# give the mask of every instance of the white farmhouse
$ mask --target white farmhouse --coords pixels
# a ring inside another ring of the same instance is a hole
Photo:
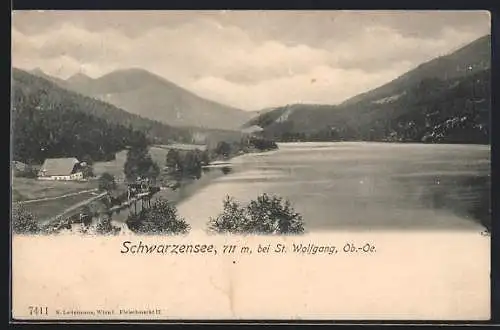
[[[38,174],[38,180],[52,180],[75,181],[82,180],[83,178],[82,164],[75,158],[54,158],[50,159],[46,159],[40,170]]]

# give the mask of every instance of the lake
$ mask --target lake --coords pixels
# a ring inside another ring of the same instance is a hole
[[[293,206],[304,218],[306,231],[310,232],[334,230],[482,230],[480,223],[489,218],[490,188],[490,146],[473,145],[402,144],[359,142],[340,142],[336,143],[279,143],[279,150],[264,153],[248,154],[237,157],[231,160],[232,171],[213,180],[183,199],[178,205],[179,212],[195,230],[204,229],[208,218],[215,216],[222,210],[222,202],[225,196],[229,195],[246,204],[263,192],[279,195],[290,200]]]

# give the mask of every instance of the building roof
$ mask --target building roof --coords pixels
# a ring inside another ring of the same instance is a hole
[[[68,175],[72,174],[76,164],[80,162],[75,158],[53,158],[51,159],[46,159],[39,172],[43,172],[45,176],[51,176]]]

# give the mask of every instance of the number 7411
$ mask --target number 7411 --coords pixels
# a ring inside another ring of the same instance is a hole
[[[29,311],[30,315],[48,315],[48,307],[38,306],[29,306]]]

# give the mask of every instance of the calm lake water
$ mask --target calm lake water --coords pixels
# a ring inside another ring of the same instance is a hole
[[[232,159],[232,172],[218,177],[183,199],[178,205],[179,213],[189,221],[193,229],[205,229],[207,218],[215,216],[222,210],[222,201],[228,194],[245,204],[264,192],[276,194],[288,198],[297,212],[302,213],[307,231],[344,230],[386,230],[417,229],[483,230],[480,221],[489,217],[490,176],[490,147],[477,145],[439,145],[348,142],[344,143],[287,143],[279,145],[279,150],[260,154],[248,154]]]

